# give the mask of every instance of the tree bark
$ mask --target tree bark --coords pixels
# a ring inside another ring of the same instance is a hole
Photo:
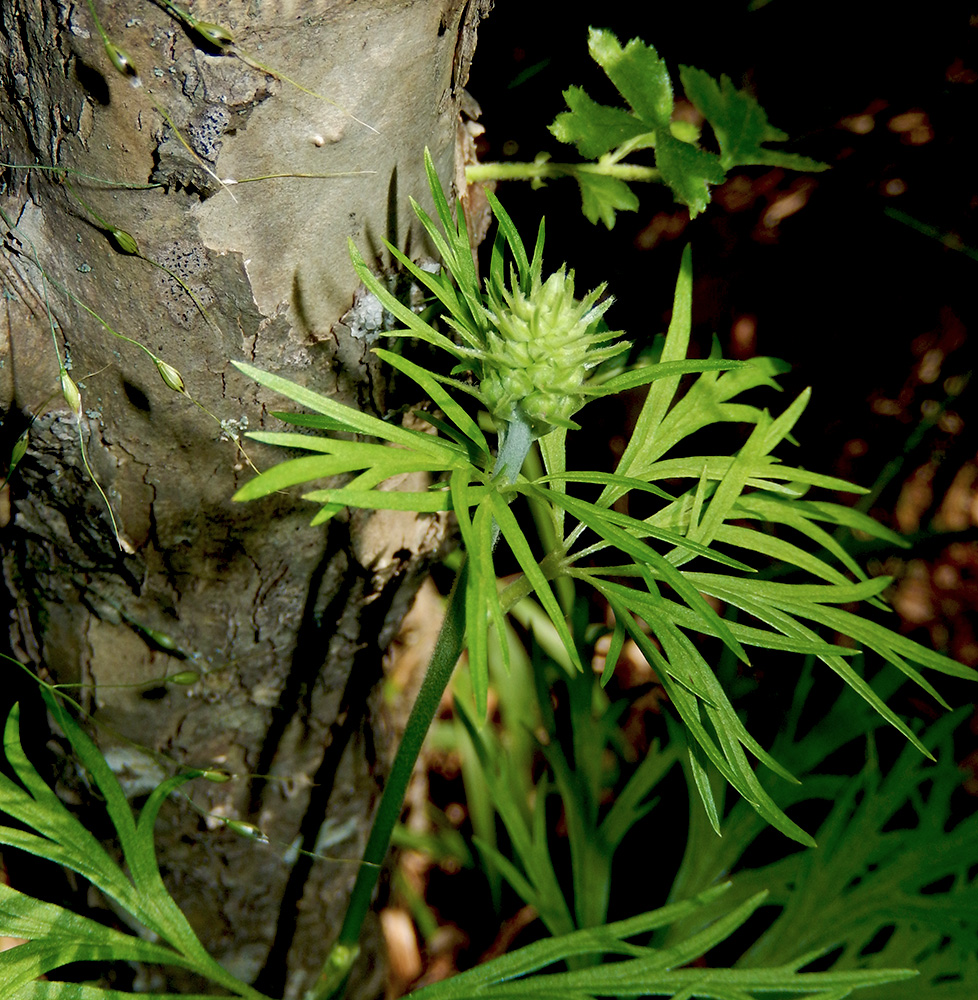
[[[385,382],[367,346],[346,239],[385,264],[380,239],[386,235],[416,258],[428,254],[406,196],[428,203],[422,151],[428,145],[444,183],[453,178],[459,101],[486,0],[238,0],[186,3],[196,17],[228,27],[247,59],[207,52],[192,33],[150,1],[104,0],[95,4],[105,31],[139,71],[138,85],[112,68],[87,5],[56,0],[0,0],[0,152],[7,163],[46,165],[149,188],[113,187],[75,175],[4,169],[0,201],[16,230],[5,234],[0,404],[14,437],[34,413],[29,449],[10,484],[13,519],[0,535],[6,581],[15,603],[13,643],[18,656],[51,680],[84,684],[80,700],[95,719],[98,741],[133,798],[145,794],[172,763],[221,768],[240,776],[227,784],[194,783],[191,805],[173,802],[158,824],[159,851],[167,883],[211,952],[237,975],[273,993],[301,996],[337,928],[391,741],[372,697],[383,653],[430,559],[444,544],[443,522],[382,514],[335,519],[326,529],[307,527],[314,509],[289,495],[239,507],[229,497],[253,474],[235,444],[243,429],[277,425],[267,411],[290,407],[238,374],[229,360],[244,359],[364,409],[385,412]],[[62,399],[51,327],[83,397],[78,421]],[[193,401],[167,387],[151,359],[105,326],[138,340],[182,374]],[[81,459],[78,433],[114,513],[119,541]],[[269,837],[268,846],[243,839],[221,820],[252,821]],[[263,469],[285,456],[244,441],[250,459]],[[281,178],[242,183],[247,178],[285,173],[350,173],[330,179]],[[201,676],[189,689],[155,680],[189,668]],[[120,253],[112,226],[136,238],[141,256]],[[357,995],[375,994],[367,948]],[[143,986],[200,987],[145,973]]]

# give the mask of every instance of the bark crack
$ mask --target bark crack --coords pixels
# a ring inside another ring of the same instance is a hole
[[[312,878],[318,838],[327,818],[343,756],[355,736],[362,731],[369,714],[369,697],[382,673],[383,638],[387,632],[388,619],[406,582],[399,576],[390,580],[380,593],[371,594],[367,577],[362,574],[351,594],[339,595],[344,604],[336,638],[342,642],[343,625],[355,621],[360,635],[377,637],[377,641],[356,644],[337,713],[323,735],[323,756],[314,777],[308,805],[300,827],[301,851],[289,875],[283,895],[275,937],[264,966],[255,982],[256,988],[270,995],[282,995],[288,976],[288,958],[297,934],[302,900],[314,885]],[[313,620],[310,627],[318,629]]]

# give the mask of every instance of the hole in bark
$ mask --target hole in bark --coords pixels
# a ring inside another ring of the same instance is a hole
[[[123,388],[129,401],[134,407],[143,412],[148,414],[151,410],[151,406],[148,398],[144,392],[130,382],[123,380]]]
[[[106,79],[100,71],[86,63],[78,57],[75,62],[75,69],[77,80],[93,99],[103,106],[108,106],[110,102],[110,92]]]

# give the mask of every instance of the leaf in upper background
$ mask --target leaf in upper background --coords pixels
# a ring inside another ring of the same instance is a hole
[[[709,185],[723,182],[725,175],[717,156],[675,136],[671,126],[673,107],[672,85],[664,62],[652,47],[635,37],[623,47],[611,32],[591,28],[588,51],[603,69],[632,110],[628,112],[596,103],[580,88],[571,88],[564,94],[571,110],[558,116],[550,130],[562,141],[574,143],[581,155],[591,158],[602,156],[647,133],[654,135],[656,164],[664,181],[672,190],[677,200],[687,205],[692,218],[704,209],[709,200]],[[637,198],[626,199],[622,191],[628,187],[621,179],[598,192],[590,181],[586,185],[578,175],[586,215],[593,223],[599,217],[610,229],[614,222],[614,209],[632,209],[637,207]],[[598,193],[604,196],[599,210],[595,203]]]
[[[575,145],[581,155],[589,159],[596,159],[613,149],[649,130],[649,126],[624,109],[598,104],[581,87],[573,86],[564,91],[563,95],[570,110],[559,114],[549,129],[559,141]]]
[[[742,165],[763,165],[778,166],[800,171],[820,171],[828,169],[828,165],[797,154],[763,148],[762,143],[787,141],[788,135],[770,124],[765,111],[749,92],[735,88],[730,78],[722,74],[719,85],[707,72],[689,66],[680,66],[680,78],[687,96],[706,118],[715,132],[721,151],[720,163],[725,170]]]
[[[603,222],[609,230],[613,227],[618,210],[637,211],[639,203],[638,198],[625,182],[617,178],[580,170],[575,175],[582,197],[582,210],[586,218],[592,223]]]
[[[559,114],[550,129],[560,141],[574,144],[582,156],[594,159],[605,155],[646,135],[642,145],[654,146],[657,167],[678,201],[688,206],[692,218],[704,209],[709,200],[709,185],[723,182],[726,174],[715,155],[677,137],[670,126],[673,107],[672,85],[664,62],[653,48],[637,38],[631,39],[623,48],[612,32],[591,28],[589,36],[589,50],[592,57],[604,70],[632,111],[598,104],[580,87],[570,87],[564,94],[570,110]],[[610,229],[615,222],[615,210],[636,210],[638,199],[623,180],[580,170],[574,173],[581,188],[583,212],[592,223],[601,220]]]
[[[658,55],[655,49],[634,37],[623,48],[614,34],[607,30],[589,28],[589,54],[601,67],[637,116],[648,123],[661,126],[668,123],[673,111],[673,97],[672,86],[665,63]]]
[[[763,143],[784,142],[789,136],[769,123],[765,111],[748,91],[737,90],[726,75],[718,83],[704,71],[683,65],[679,74],[688,97],[703,114],[717,135],[721,156],[698,147],[698,128],[684,122],[673,122],[673,88],[666,65],[654,48],[636,37],[623,46],[610,31],[591,28],[589,35],[589,52],[621,94],[629,109],[596,103],[582,87],[572,86],[563,93],[569,110],[559,113],[549,129],[559,141],[574,145],[582,156],[598,162],[597,167],[605,170],[600,184],[589,171],[590,165],[569,167],[581,187],[583,212],[592,223],[602,220],[609,229],[614,225],[616,210],[634,210],[638,204],[625,179],[611,176],[608,167],[616,165],[635,148],[654,147],[657,171],[678,202],[688,206],[691,218],[703,211],[710,200],[710,186],[722,183],[731,167],[745,165],[772,165],[802,171],[827,170],[827,165],[796,154],[766,148]]]

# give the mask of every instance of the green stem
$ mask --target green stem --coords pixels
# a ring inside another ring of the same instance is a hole
[[[468,564],[466,559],[456,575],[437,642],[408,721],[378,808],[340,932],[317,983],[308,996],[310,1000],[323,1000],[340,995],[357,952],[357,944],[394,828],[399,818],[408,784],[423,743],[464,645],[465,619],[465,598]]]
[[[307,993],[307,1000],[331,1000],[342,995],[350,971],[358,953],[358,940],[396,824],[400,816],[408,785],[423,744],[464,646],[468,560],[464,559],[452,586],[444,619],[423,681],[410,715],[378,807],[339,935],[328,956],[316,985]],[[502,432],[493,474],[513,482],[519,474],[532,443],[530,425],[518,414]],[[500,531],[493,525],[493,545]]]
[[[466,167],[466,181],[472,183],[493,180],[520,180],[539,181],[585,173],[614,177],[626,181],[660,181],[660,172],[655,168],[625,163],[558,163],[543,159],[530,162],[485,163]]]

